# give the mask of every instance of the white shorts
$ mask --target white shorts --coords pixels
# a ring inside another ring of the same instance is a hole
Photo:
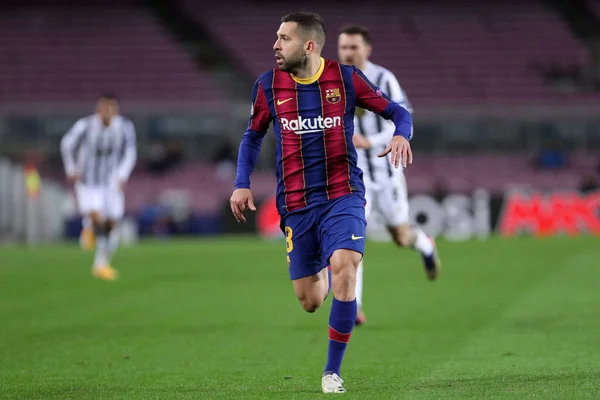
[[[90,186],[78,184],[76,187],[76,194],[79,211],[83,215],[95,212],[105,219],[116,221],[123,219],[125,204],[123,191],[115,185],[109,187],[103,186]]]
[[[384,183],[374,186],[365,181],[366,191],[366,217],[369,218],[371,212],[376,212],[381,216],[385,225],[389,227],[397,226],[409,223],[409,210],[406,181],[403,174],[398,174]]]

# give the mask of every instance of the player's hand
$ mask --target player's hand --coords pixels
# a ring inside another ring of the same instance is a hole
[[[248,209],[256,212],[256,208],[254,204],[252,194],[250,189],[245,188],[235,189],[230,199],[231,209],[238,222],[246,222],[246,217],[242,214]]]
[[[371,144],[369,140],[363,135],[358,133],[354,133],[353,138],[352,136],[353,143],[356,148],[369,149],[371,148]]]
[[[382,153],[378,154],[378,157],[384,157],[391,152],[391,162],[397,169],[400,164],[400,160],[402,160],[402,165],[405,169],[407,166],[407,162],[412,165],[413,157],[412,152],[409,141],[405,138],[401,136],[394,136],[391,141],[386,148]]]

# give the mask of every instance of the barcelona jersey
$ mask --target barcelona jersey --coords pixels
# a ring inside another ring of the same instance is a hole
[[[240,148],[235,188],[250,188],[250,177],[258,156],[262,140],[272,122],[276,139],[277,190],[276,201],[279,214],[283,215],[313,205],[336,199],[352,193],[364,196],[364,187],[361,170],[357,167],[357,153],[352,141],[355,106],[368,109],[396,123],[396,134],[410,139],[412,122],[410,114],[369,81],[357,68],[321,58],[321,66],[315,76],[303,80],[276,68],[265,73],[258,78],[253,88],[251,114]]]

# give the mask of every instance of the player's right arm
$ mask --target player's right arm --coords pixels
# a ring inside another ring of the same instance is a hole
[[[80,172],[77,169],[75,157],[75,151],[77,146],[85,132],[87,127],[87,121],[82,118],[77,121],[66,133],[61,140],[60,146],[62,158],[66,175],[68,179],[74,183],[78,180]]]
[[[252,101],[251,114],[249,119],[248,126],[242,138],[238,154],[235,188],[230,200],[231,209],[238,222],[247,221],[243,213],[246,209],[256,210],[250,189],[250,177],[258,159],[263,139],[266,133],[272,118],[269,108],[264,89],[260,78],[254,84],[252,95]]]

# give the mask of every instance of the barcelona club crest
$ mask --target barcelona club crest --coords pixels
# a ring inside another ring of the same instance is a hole
[[[340,89],[338,88],[334,88],[332,89],[326,89],[326,99],[329,103],[334,104],[338,103],[341,99]]]

